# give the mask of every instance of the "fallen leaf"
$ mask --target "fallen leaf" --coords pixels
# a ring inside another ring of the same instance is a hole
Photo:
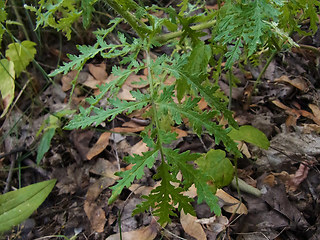
[[[106,65],[103,61],[103,63],[95,65],[90,63],[88,66],[89,71],[93,77],[97,80],[103,80],[107,79],[108,75],[106,71]]]
[[[127,232],[123,232],[122,235],[122,240],[153,240],[157,236],[159,225],[153,218],[149,226],[138,229],[133,231]],[[119,240],[120,238],[120,234],[118,233],[116,234],[111,235],[105,240]]]
[[[228,218],[224,216],[214,216],[210,218],[197,219],[196,222],[207,225],[207,226],[211,231],[215,233],[219,233],[225,230],[229,222]]]
[[[198,107],[201,109],[199,110],[203,110],[208,107],[208,105],[204,98],[201,98],[199,102],[198,103]]]
[[[105,132],[101,134],[98,140],[94,145],[89,151],[86,156],[88,160],[90,160],[94,157],[101,153],[108,145],[109,143],[109,139],[111,135],[111,132]]]
[[[103,177],[99,179],[96,182],[89,186],[88,190],[86,194],[86,201],[93,202],[95,201],[103,190],[114,184],[116,180],[112,178],[107,177]]]
[[[235,212],[238,214],[247,214],[248,212],[247,208],[242,202],[240,205],[240,201],[237,199],[233,197],[221,189],[218,189],[216,193],[217,198],[218,197],[226,203],[223,207],[224,210],[230,213],[234,213]]]
[[[295,87],[304,92],[307,92],[309,88],[307,82],[301,77],[297,77],[293,79],[291,79],[287,76],[285,75],[281,76],[281,77],[274,80],[276,82],[286,82],[290,84]]]
[[[65,92],[71,89],[72,85],[73,84],[71,84],[74,79],[76,76],[78,72],[77,70],[72,70],[71,72],[67,73],[68,74],[62,76],[61,80],[62,86],[62,90]]]
[[[104,210],[95,203],[93,202],[85,201],[84,204],[84,210],[91,224],[92,229],[97,232],[100,233],[104,231],[104,226],[106,222],[106,218]]]
[[[132,147],[130,150],[129,154],[131,155],[135,154],[142,155],[143,152],[145,152],[149,151],[149,146],[148,148],[147,144],[142,141],[141,141],[137,143],[133,146]]]
[[[307,178],[309,170],[309,166],[308,168],[305,164],[300,164],[299,168],[296,172],[295,174],[290,175],[289,188],[289,190],[294,191],[296,191],[299,185]]]
[[[312,111],[314,116],[318,121],[319,122],[320,122],[320,110],[318,106],[313,104],[310,104],[308,105],[309,107]],[[319,125],[320,125],[320,124],[317,124]]]
[[[191,236],[198,240],[207,240],[206,235],[200,223],[197,222],[197,218],[196,217],[189,214],[185,214],[183,210],[181,210],[180,219],[181,224],[185,232]]]
[[[172,127],[172,131],[173,131],[178,134],[177,139],[180,138],[185,137],[189,134],[187,132],[176,127]]]
[[[123,85],[120,91],[117,96],[119,99],[128,101],[132,101],[137,100],[131,95],[130,91],[134,90],[132,89],[133,88],[127,85]]]
[[[85,82],[83,82],[83,85],[88,87],[92,89],[98,89],[97,85],[101,85],[101,82],[100,81],[95,79],[92,75],[89,74]]]
[[[146,128],[142,126],[138,126],[140,127],[134,127],[136,128],[130,127],[117,127],[110,130],[110,131],[118,133],[129,133],[140,132],[144,130]]]
[[[143,88],[149,85],[147,81],[147,76],[143,75],[137,75],[133,73],[129,75],[129,76],[124,84],[124,85],[128,85],[130,87],[134,89],[138,89]],[[143,81],[146,83],[139,84],[137,84],[141,82]]]
[[[115,175],[115,171],[116,173],[118,170],[117,166],[109,161],[101,158],[100,158],[96,161],[95,165],[92,166],[89,171],[94,174],[102,176],[111,178],[117,180],[119,177]]]

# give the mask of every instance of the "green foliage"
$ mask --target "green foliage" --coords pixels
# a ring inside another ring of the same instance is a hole
[[[14,92],[15,86],[14,82],[15,76],[14,64],[13,62],[6,59],[1,59],[0,62],[0,82],[1,82],[0,86],[0,90],[1,96],[3,100],[4,108],[2,113],[0,117],[1,119],[6,114],[13,100],[14,96]]]
[[[26,219],[37,209],[50,193],[56,182],[54,178],[53,180],[46,181],[30,185],[26,187],[10,192],[0,195],[0,232],[3,232],[9,230],[14,226],[17,225]]]
[[[11,61],[13,61],[16,74],[17,78],[21,74],[22,70],[23,72],[32,60],[33,60],[36,53],[35,45],[36,45],[33,41],[27,41],[27,40],[20,43],[12,43],[8,45],[8,49],[6,51],[6,57]]]
[[[112,121],[118,114],[126,114],[148,107],[145,117],[151,118],[151,122],[140,135],[151,150],[143,154],[125,157],[125,161],[132,164],[132,169],[117,174],[122,178],[112,187],[113,191],[108,203],[114,202],[123,189],[130,186],[136,179],[141,179],[145,168],[153,168],[157,159],[161,162],[153,178],[161,182],[137,208],[134,213],[147,211],[151,208],[161,224],[170,221],[170,216],[176,216],[175,209],[182,210],[187,213],[195,214],[190,204],[193,200],[182,194],[194,184],[197,190],[198,202],[206,202],[218,216],[221,212],[215,193],[217,189],[229,184],[234,172],[232,163],[229,159],[242,157],[234,140],[246,141],[266,149],[269,145],[268,139],[258,130],[249,126],[243,126],[239,128],[228,107],[228,100],[211,77],[217,80],[223,71],[232,71],[232,66],[242,60],[255,59],[263,52],[279,50],[295,44],[290,37],[291,31],[298,31],[300,22],[309,18],[311,31],[315,32],[318,1],[299,0],[295,1],[262,0],[258,1],[244,0],[227,0],[220,9],[213,11],[204,11],[199,15],[200,4],[191,5],[189,0],[182,0],[178,12],[171,7],[163,8],[156,6],[147,7],[139,6],[134,0],[105,0],[105,2],[121,16],[109,22],[109,28],[94,31],[97,41],[91,46],[77,46],[80,55],[69,55],[70,61],[54,71],[51,76],[61,73],[65,74],[74,69],[81,70],[85,63],[98,54],[103,58],[116,60],[125,67],[114,66],[111,71],[117,78],[111,82],[99,87],[101,92],[98,96],[87,98],[88,108],[80,107],[80,111],[67,125],[65,129],[72,129],[96,126],[105,121]],[[51,26],[63,31],[71,37],[71,23],[81,15],[84,26],[88,27],[94,1],[84,0],[78,1],[53,0],[39,2],[39,9],[33,8],[38,17],[38,25]],[[187,124],[200,138],[202,134],[214,135],[215,141],[225,150],[212,150],[203,155],[186,152],[180,153],[179,149],[171,149],[167,146],[176,139],[176,134],[171,132],[171,127]],[[136,73],[147,68],[149,86],[146,92],[135,91],[131,93],[135,101],[122,101],[116,97],[119,90],[131,73]],[[137,34],[129,41],[124,34],[118,33],[119,44],[109,44],[106,40],[109,35],[121,21],[127,22]],[[149,52],[156,47],[168,45],[175,47],[171,55],[164,54],[152,60]],[[206,34],[202,30],[207,28],[212,29],[212,39],[208,42],[202,41],[200,37]],[[202,111],[197,107],[201,97],[209,104],[210,110]],[[171,76],[176,80],[171,86],[165,85],[165,80]],[[222,117],[228,121],[228,127],[216,124]],[[97,104],[105,97],[108,101],[108,105],[102,108]],[[160,10],[167,14],[168,18],[159,18],[156,14]],[[144,61],[137,61],[142,52],[146,57]],[[169,33],[163,34],[163,27],[169,29]],[[61,13],[61,18],[57,19],[57,12]],[[182,179],[178,179],[178,173],[182,174]],[[141,18],[148,20],[146,24]],[[300,30],[304,34],[310,34]]]
[[[231,139],[240,141],[244,141],[250,143],[251,143],[259,147],[264,149],[268,149],[270,144],[267,138],[264,134],[264,133],[257,129],[253,127],[248,125],[243,125],[245,126],[242,126],[238,129],[232,129],[230,133],[228,135]]]

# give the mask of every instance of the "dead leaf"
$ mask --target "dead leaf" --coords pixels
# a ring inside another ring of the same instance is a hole
[[[211,231],[215,233],[219,233],[225,230],[229,222],[228,218],[224,216],[214,216],[210,218],[205,218],[196,220],[198,223],[207,225],[207,226]]]
[[[93,77],[97,80],[103,80],[107,79],[108,75],[106,71],[106,65],[103,61],[103,63],[95,65],[90,63],[88,66],[89,71]]]
[[[129,133],[140,132],[144,130],[146,128],[142,126],[138,126],[140,127],[134,127],[136,128],[130,127],[117,127],[110,130],[110,131],[118,133]]]
[[[185,214],[183,210],[181,210],[180,219],[181,224],[185,232],[191,236],[198,240],[207,240],[206,235],[200,223],[197,222],[197,218],[196,217],[189,214]]]
[[[115,171],[116,173],[118,170],[117,166],[109,161],[104,159],[99,158],[96,162],[94,166],[91,167],[89,171],[94,174],[99,175],[117,180],[119,177],[115,175]]]
[[[251,157],[251,155],[246,144],[242,141],[234,141],[238,143],[237,148],[238,146],[238,148],[246,157],[250,159]]]
[[[274,80],[276,82],[285,82],[290,84],[295,87],[304,92],[307,92],[309,89],[307,82],[301,77],[297,77],[293,79],[291,79],[287,76],[285,75],[281,76],[281,77]]]
[[[84,204],[84,210],[91,224],[92,229],[97,232],[100,233],[104,231],[104,226],[106,222],[106,218],[104,210],[95,203],[93,202],[85,201]]]
[[[88,87],[92,89],[98,89],[97,85],[101,85],[101,82],[100,81],[95,79],[92,75],[89,74],[88,77],[84,83],[83,81],[83,85]]]
[[[185,137],[189,134],[187,132],[176,127],[172,127],[171,129],[173,129],[171,130],[178,134],[177,139],[180,138]]]
[[[72,85],[71,82],[73,81],[76,76],[78,72],[77,70],[72,70],[71,72],[67,73],[67,74],[62,76],[61,80],[62,86],[62,90],[65,92],[71,89]]]
[[[296,191],[299,185],[307,178],[309,170],[309,166],[308,168],[305,164],[300,164],[299,168],[296,172],[295,174],[291,174],[290,177],[289,186],[289,190],[294,191]]]
[[[247,208],[242,202],[241,205],[239,200],[233,197],[221,189],[218,189],[216,193],[217,198],[218,197],[226,203],[223,207],[224,210],[230,213],[232,213],[236,212],[238,214],[247,214],[248,212]],[[239,203],[240,205],[239,207]]]
[[[314,116],[318,121],[319,122],[320,122],[320,110],[318,106],[313,104],[310,104],[308,105],[309,107],[312,111]],[[317,124],[320,125],[319,123]]]
[[[123,85],[120,91],[117,96],[119,99],[128,101],[132,101],[137,100],[131,95],[130,91],[134,90],[133,89],[133,88],[127,85]]]
[[[208,106],[208,105],[204,98],[201,98],[199,102],[198,103],[198,107],[201,109],[199,110],[203,110],[207,108]]]
[[[147,76],[145,75],[137,75],[132,73],[132,75],[131,73],[124,84],[125,85],[127,85],[133,89],[138,89],[143,88],[149,85],[147,81]],[[142,84],[136,84],[139,83],[142,81],[146,81],[146,83]]]
[[[132,147],[130,150],[129,154],[131,155],[135,154],[142,155],[143,152],[145,152],[149,151],[149,148],[146,143],[144,143],[141,139],[141,141],[137,143],[133,146]]]
[[[122,126],[122,127],[131,128],[135,128],[140,127],[142,126],[135,121],[129,120],[131,121],[125,122]]]
[[[89,187],[87,192],[86,195],[86,201],[93,202],[95,201],[103,190],[114,184],[116,180],[112,178],[106,177],[102,177]]]
[[[108,145],[109,143],[109,139],[111,135],[111,132],[105,132],[101,134],[98,140],[94,145],[89,151],[86,156],[88,160],[90,160],[94,157],[101,153]]]
[[[153,218],[149,226],[138,229],[133,231],[127,232],[122,233],[122,240],[153,240],[157,236],[159,225]],[[118,233],[112,235],[105,239],[108,240],[119,240],[120,238],[120,234]]]

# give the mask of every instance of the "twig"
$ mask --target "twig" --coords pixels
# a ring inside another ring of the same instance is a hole
[[[13,154],[24,151],[25,150],[27,149],[25,147],[21,147],[19,148],[18,148],[6,153],[0,154],[0,159]]]
[[[13,171],[15,164],[15,156],[11,155],[10,159],[11,161],[10,168],[6,182],[5,189],[4,187],[3,194],[4,194],[8,192],[9,190],[12,177]]]

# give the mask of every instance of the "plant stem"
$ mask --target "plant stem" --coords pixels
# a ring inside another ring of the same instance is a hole
[[[150,31],[146,25],[134,16],[126,9],[122,6],[115,0],[106,0],[107,4],[111,7],[128,22],[130,26],[134,29],[141,39],[145,39],[146,37],[146,33],[150,32]],[[126,0],[129,2],[136,4],[136,3],[131,0]]]
[[[263,69],[260,73],[258,77],[254,83],[252,91],[250,91],[248,96],[247,101],[244,106],[244,110],[248,110],[249,106],[250,105],[253,92],[254,92],[258,85],[259,84],[261,83],[261,79],[263,75],[267,69],[273,59],[277,53],[278,52],[276,48],[275,50],[273,50],[265,65]]]
[[[164,43],[174,38],[181,36],[183,33],[184,32],[180,30],[180,31],[173,32],[165,34],[163,34],[155,38],[155,40],[161,43]],[[206,22],[198,24],[199,25],[191,26],[191,28],[192,30],[197,31],[212,27],[212,26],[216,24],[216,20],[213,20]]]

